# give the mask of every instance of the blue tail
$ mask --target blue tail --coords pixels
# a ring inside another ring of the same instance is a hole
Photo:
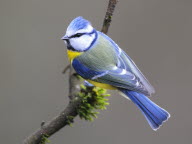
[[[133,91],[131,91],[124,89],[120,89],[120,91],[127,95],[138,107],[142,112],[147,120],[149,124],[153,130],[157,130],[162,124],[165,121],[170,117],[170,114],[165,110],[160,107],[154,103],[147,97],[144,94]]]

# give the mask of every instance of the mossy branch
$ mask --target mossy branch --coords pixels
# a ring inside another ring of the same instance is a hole
[[[99,114],[100,113],[95,110],[102,109],[100,110],[106,109],[106,106],[110,104],[107,101],[109,100],[105,98],[109,96],[109,94],[106,94],[106,90],[98,87],[87,87],[83,85],[81,85],[81,90],[78,95],[81,99],[81,101],[82,101],[80,106],[77,110],[77,112],[80,118],[83,119],[90,121],[93,121],[93,118],[97,118],[97,114]]]
[[[106,105],[110,104],[107,101],[106,97],[110,95],[106,94],[106,90],[96,87],[87,87],[83,85],[82,86],[83,80],[75,73],[74,73],[72,68],[68,65],[64,70],[63,73],[65,73],[69,68],[69,95],[70,101],[66,108],[58,115],[51,120],[51,121],[41,124],[41,127],[29,136],[24,140],[24,144],[44,144],[49,142],[48,137],[52,136],[55,133],[67,125],[72,125],[73,121],[74,123],[74,118],[79,115],[81,117],[80,118],[91,121],[95,118],[96,118],[98,113],[96,110],[99,109],[106,109]],[[114,10],[117,3],[117,0],[109,0],[109,2],[102,29],[101,31],[106,34],[107,34],[111,21]]]

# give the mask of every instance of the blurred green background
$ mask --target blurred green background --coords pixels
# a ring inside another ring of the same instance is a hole
[[[109,36],[118,43],[118,45],[130,55],[156,89],[156,93],[151,99],[171,113],[172,117],[156,133],[151,129],[143,116],[137,108],[129,101],[122,97],[116,92],[111,92],[113,96],[109,97],[110,105],[107,110],[101,112],[98,118],[93,122],[86,122],[77,118],[73,128],[67,126],[50,138],[52,144],[73,144],[77,143],[82,144],[137,144],[141,143],[146,144],[173,144],[191,144],[192,130],[192,121],[191,104],[192,98],[191,89],[192,57],[191,59],[192,47],[192,0],[120,0],[117,5],[111,26],[109,32]],[[48,121],[49,120],[63,110],[68,103],[68,75],[62,75],[63,68],[69,63],[66,54],[66,48],[63,42],[60,38],[64,35],[66,29],[71,20],[78,16],[82,16],[91,21],[94,27],[100,30],[109,0],[0,0],[0,115],[0,137],[1,143],[12,144],[19,144],[26,137],[39,127],[42,120]]]

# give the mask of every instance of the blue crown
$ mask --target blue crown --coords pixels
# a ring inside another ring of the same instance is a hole
[[[87,26],[91,24],[89,21],[80,16],[76,18],[70,23],[70,26],[69,24],[68,29],[75,31],[86,28]]]

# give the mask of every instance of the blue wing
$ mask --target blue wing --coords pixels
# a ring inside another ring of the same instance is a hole
[[[142,73],[138,68],[131,58],[123,51],[122,51],[120,56],[120,60],[121,62],[119,63],[123,63],[122,68],[124,68],[128,71],[129,71],[135,75],[140,81],[148,92],[150,96],[153,93],[155,93],[155,89],[153,87]]]
[[[82,54],[74,59],[72,64],[77,73],[83,77],[83,78],[92,80],[97,82],[104,83],[114,86],[118,88],[122,88],[139,92],[143,93],[146,95],[152,95],[150,94],[155,92],[153,88],[131,59],[123,50],[121,50],[115,42],[107,36],[100,32],[98,32],[98,37],[95,43],[92,47],[92,48]]]
[[[87,79],[102,83],[110,84],[111,85],[119,88],[123,88],[136,91],[141,92],[148,95],[148,93],[145,88],[137,77],[132,73],[126,70],[121,68],[122,66],[122,64],[120,65],[121,67],[118,67],[114,65],[112,69],[110,70],[102,71],[98,71],[91,69],[87,66],[77,59],[74,59],[72,64],[77,73],[80,75],[85,79]]]
[[[104,37],[112,43],[114,50],[115,48],[116,53],[118,56],[118,67],[122,69],[126,69],[128,71],[132,73],[137,77],[148,92],[150,96],[153,93],[155,93],[155,89],[153,87],[149,82],[147,79],[138,68],[134,62],[124,51],[120,49],[118,45],[109,37],[101,32],[97,32]]]
[[[96,71],[91,69],[83,64],[78,59],[74,59],[72,63],[72,65],[77,73],[85,79],[91,79],[97,76],[105,74],[105,71]]]

